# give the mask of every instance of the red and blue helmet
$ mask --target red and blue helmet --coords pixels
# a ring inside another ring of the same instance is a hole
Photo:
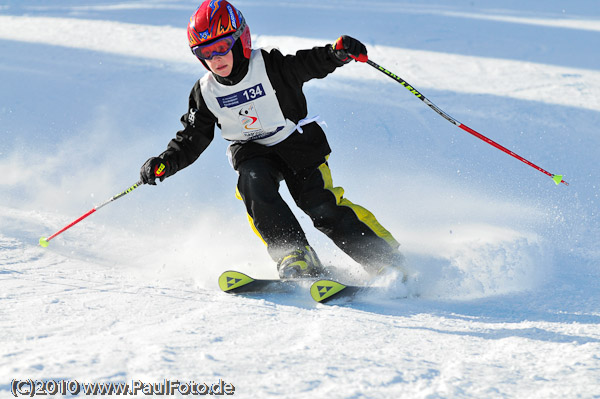
[[[211,44],[217,41],[217,39],[231,38],[232,46],[239,38],[242,45],[244,57],[250,59],[251,49],[251,37],[249,28],[241,12],[225,0],[205,0],[194,13],[191,17],[187,30],[188,37],[190,48],[195,55],[198,49]]]

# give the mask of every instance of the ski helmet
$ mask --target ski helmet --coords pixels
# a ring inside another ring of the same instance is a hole
[[[232,43],[240,39],[243,49],[243,54],[245,58],[250,58],[251,50],[251,37],[249,28],[241,12],[224,0],[205,0],[194,13],[191,17],[187,30],[188,38],[190,47],[193,53],[196,54],[194,50],[200,46],[209,44],[221,38],[229,37],[233,38]]]

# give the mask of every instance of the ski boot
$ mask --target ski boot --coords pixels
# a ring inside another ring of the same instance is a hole
[[[277,267],[279,275],[281,279],[292,279],[317,277],[323,274],[324,268],[313,249],[309,246],[305,246],[305,248],[296,249],[283,257],[278,261]]]
[[[409,271],[406,265],[405,257],[399,251],[392,254],[390,261],[385,264],[378,269],[376,274],[379,276],[387,276],[396,275],[402,282],[406,282],[409,275]]]

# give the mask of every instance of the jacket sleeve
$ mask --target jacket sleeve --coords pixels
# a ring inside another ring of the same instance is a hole
[[[304,50],[300,50],[294,55],[283,55],[277,48],[270,51],[262,50],[263,57],[268,76],[275,91],[281,108],[285,117],[296,123],[307,116],[308,109],[305,96],[302,90],[304,83],[314,78],[323,78],[344,64],[335,57],[330,45]]]
[[[272,63],[278,66],[285,79],[292,81],[301,86],[304,83],[312,79],[317,78],[322,79],[339,67],[345,65],[334,56],[331,45],[325,45],[327,46],[315,47],[311,49],[297,51],[294,55],[287,55],[283,56],[278,50],[272,50],[269,54]]]
[[[189,101],[188,112],[182,116],[180,120],[184,128],[177,132],[175,137],[169,143],[166,150],[159,157],[169,162],[169,166],[168,176],[172,175],[193,163],[208,146],[212,141],[214,137],[214,129],[217,119],[208,109],[201,94],[200,85],[199,80],[193,88],[189,97]]]

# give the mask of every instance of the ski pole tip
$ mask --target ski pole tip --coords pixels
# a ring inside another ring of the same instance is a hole
[[[552,175],[552,178],[556,185],[558,185],[561,183],[562,183],[568,186],[570,184],[568,183],[562,179],[563,177],[563,175]]]
[[[50,244],[49,243],[46,237],[41,237],[39,240],[39,244],[40,246],[45,248],[46,247]]]

